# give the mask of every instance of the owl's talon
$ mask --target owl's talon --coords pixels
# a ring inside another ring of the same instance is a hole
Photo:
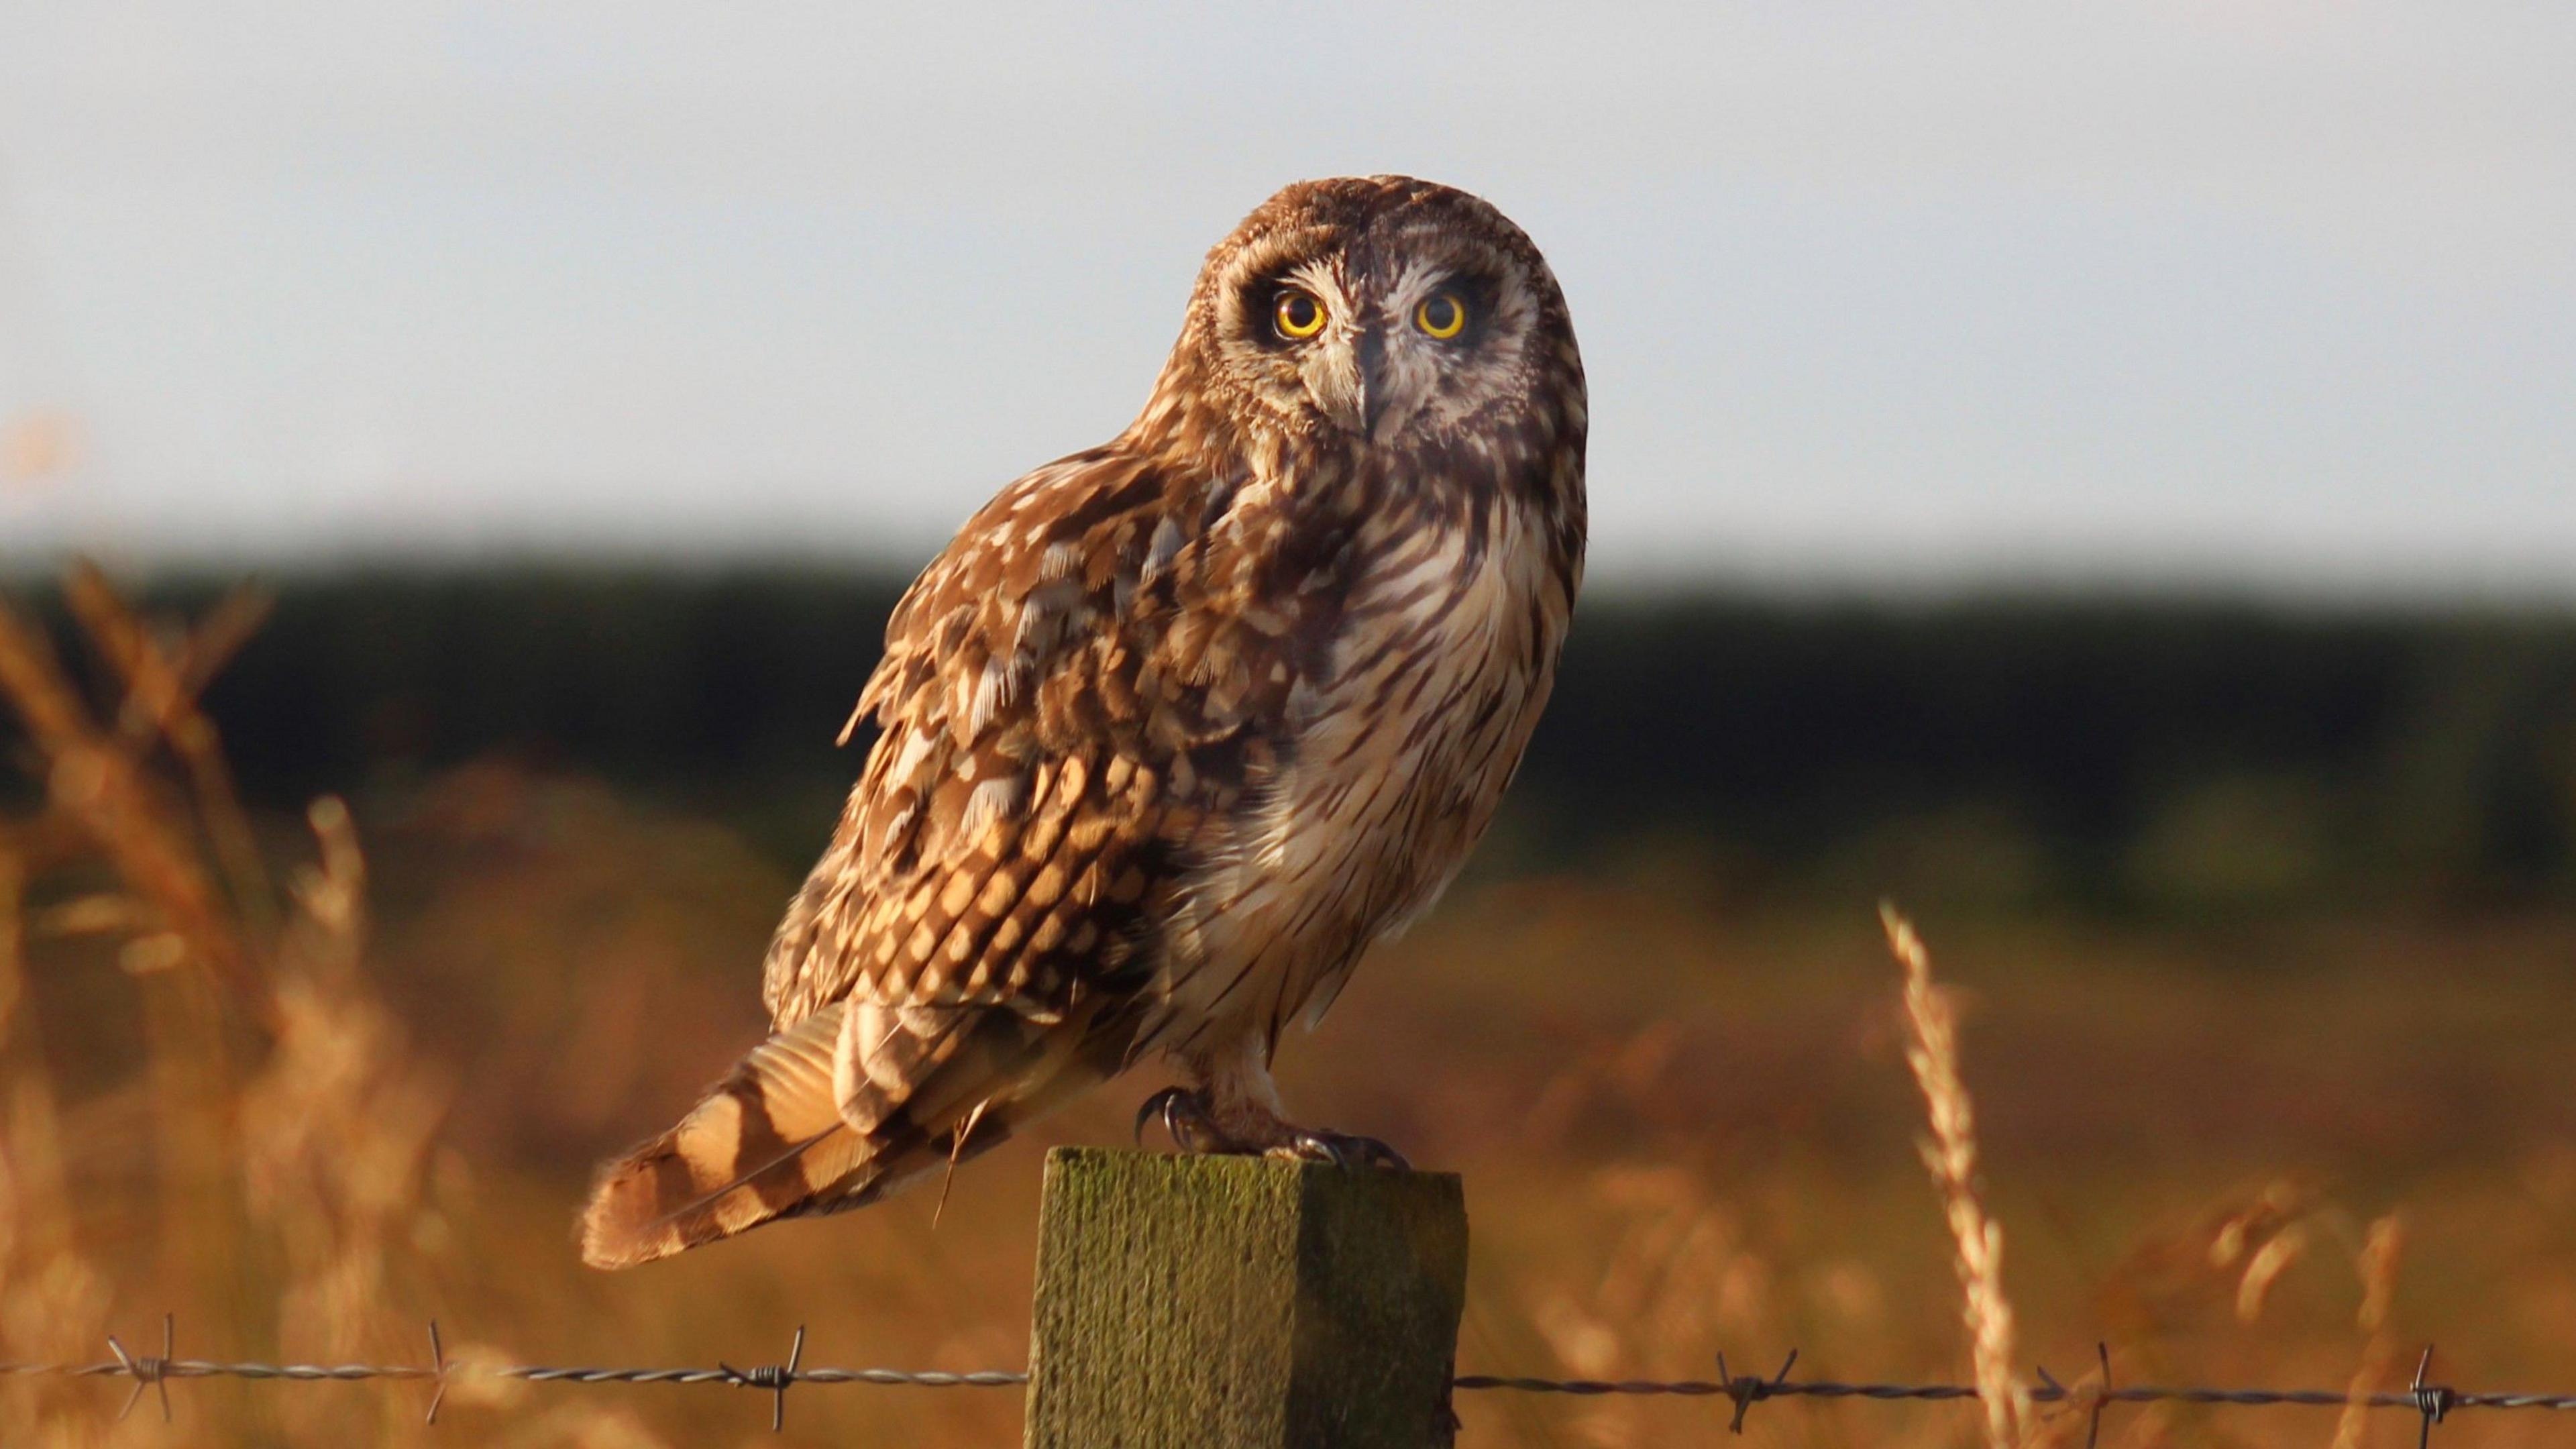
[[[1293,1134],[1289,1141],[1267,1149],[1263,1155],[1271,1160],[1292,1163],[1338,1166],[1345,1165],[1337,1148],[1321,1134],[1300,1131]]]
[[[1134,1123],[1135,1136],[1140,1147],[1147,1122],[1159,1119],[1175,1146],[1187,1154],[1237,1151],[1217,1128],[1201,1094],[1176,1085],[1154,1093],[1141,1105]]]
[[[1140,1105],[1134,1120],[1133,1137],[1138,1146],[1142,1146],[1144,1133],[1148,1123],[1160,1118],[1166,1131],[1177,1143],[1179,1136],[1175,1115],[1178,1104],[1189,1096],[1186,1089],[1173,1085],[1152,1094]]]
[[[1410,1163],[1401,1153],[1382,1140],[1363,1136],[1345,1138],[1346,1150],[1355,1149],[1362,1165],[1382,1168],[1402,1172],[1411,1172]]]
[[[1300,1129],[1293,1131],[1288,1142],[1272,1150],[1271,1155],[1285,1160],[1316,1163],[1345,1168],[1385,1168],[1398,1171],[1410,1171],[1409,1162],[1391,1146],[1378,1139],[1328,1131]]]

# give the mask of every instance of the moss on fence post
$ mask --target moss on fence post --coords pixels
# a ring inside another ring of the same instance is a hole
[[[1448,1387],[1463,1304],[1467,1238],[1462,1188],[1457,1176],[1090,1149],[1055,1149],[1046,1163],[1027,1415],[1028,1449],[1429,1449],[1453,1442]]]

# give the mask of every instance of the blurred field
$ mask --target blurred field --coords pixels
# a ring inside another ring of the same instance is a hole
[[[1616,1376],[1705,1376],[1801,1349],[1800,1372],[1821,1377],[1963,1378],[1969,1368],[1939,1205],[1916,1157],[1922,1110],[1901,1057],[1895,973],[1873,914],[1880,889],[1912,886],[1961,1013],[2022,1354],[2073,1382],[2107,1338],[2123,1380],[2343,1387],[2369,1363],[2401,1383],[2422,1341],[2462,1387],[2576,1389],[2576,911],[2562,898],[2544,744],[2497,777],[2496,748],[2453,773],[2538,782],[2496,819],[2535,820],[2519,856],[2453,842],[2456,871],[2317,865],[2300,890],[2266,874],[2280,854],[2214,856],[2247,838],[2344,862],[2362,767],[2279,771],[2307,793],[2255,791],[2250,826],[2138,827],[2105,877],[2203,882],[2196,895],[2036,885],[2061,863],[1998,889],[1979,849],[2003,859],[2080,859],[2037,846],[2045,809],[1912,815],[1901,849],[1873,825],[1747,863],[1750,834],[1593,826],[1582,850],[1553,846],[1587,776],[1555,766],[1450,903],[1412,936],[1380,952],[1313,1037],[1291,1039],[1282,1074],[1290,1102],[1314,1119],[1398,1141],[1417,1161],[1466,1173],[1476,1238],[1461,1370]],[[0,1358],[93,1358],[176,1309],[183,1355],[418,1361],[434,1314],[472,1352],[554,1362],[766,1362],[810,1326],[809,1364],[1016,1368],[1023,1360],[1040,1139],[1011,1144],[962,1170],[943,1220],[925,1194],[856,1215],[768,1230],[621,1277],[578,1267],[570,1221],[593,1162],[661,1125],[759,1031],[755,963],[827,810],[787,791],[753,807],[615,761],[439,735],[435,720],[380,725],[348,762],[347,812],[303,815],[255,779],[240,811],[213,732],[237,733],[227,692],[289,665],[247,655],[207,722],[186,698],[230,644],[211,629],[144,628],[103,590],[73,593],[48,647],[26,626],[0,637],[0,675],[24,722],[12,743],[25,780],[0,842]],[[566,1387],[454,1393],[435,1432],[416,1388],[185,1383],[165,1430],[145,1407],[117,1443],[766,1443],[761,1400],[706,1389]],[[801,1389],[789,1402],[789,1442],[996,1445],[1017,1440],[1009,1391]],[[1709,1442],[1724,1412],[1710,1403],[1464,1397],[1462,1445],[1642,1445]],[[1977,1437],[1961,1406],[1776,1403],[1756,1410],[1749,1443],[1962,1445]],[[2327,1444],[2334,1410],[2113,1410],[2104,1441],[2117,1444]],[[106,1443],[122,1383],[12,1382],[0,1387],[0,1438],[25,1443]],[[2519,681],[2460,739],[2576,741],[2537,712],[2554,676],[2456,672]],[[1110,1141],[1158,1079],[1125,1080],[1054,1124],[1055,1140]],[[2556,1442],[2547,1415],[2461,1415],[2438,1430],[2446,1446]],[[2359,717],[2353,759],[2389,759],[2430,695]],[[2394,1288],[2375,1347],[2360,1322],[2372,1224]],[[1865,720],[1881,754],[1902,757],[1909,721],[1885,711]],[[263,718],[346,706],[270,685]],[[2308,823],[2270,833],[2262,798],[2306,800]],[[2403,1415],[2380,1416],[2365,1443],[2412,1442]],[[867,660],[831,664],[832,692],[845,695]]]

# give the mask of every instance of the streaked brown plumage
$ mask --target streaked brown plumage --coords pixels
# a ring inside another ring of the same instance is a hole
[[[1286,1122],[1267,1072],[1281,1028],[1301,1010],[1321,1013],[1366,948],[1428,908],[1489,822],[1544,702],[1581,574],[1586,400],[1579,356],[1558,285],[1526,236],[1482,200],[1428,182],[1382,177],[1299,183],[1271,198],[1209,254],[1172,356],[1141,417],[1114,441],[1042,468],[1009,486],[971,520],[900,603],[856,714],[881,730],[832,841],[780,927],[763,991],[777,1030],[675,1128],[608,1169],[584,1219],[584,1256],[602,1267],[643,1262],[780,1217],[855,1208],[927,1170],[988,1147],[1036,1114],[1159,1050],[1193,1086],[1178,1117],[1192,1145],[1225,1150],[1310,1150],[1325,1141]]]

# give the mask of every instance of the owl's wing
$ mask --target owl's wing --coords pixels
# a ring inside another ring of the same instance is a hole
[[[1208,587],[1211,560],[1241,553],[1210,533],[1204,485],[1114,449],[1072,458],[1023,478],[992,500],[913,586],[890,619],[885,654],[851,720],[872,716],[882,730],[831,842],[782,925],[766,962],[763,996],[780,1028],[841,997],[890,1003],[1003,1006],[1039,1017],[1062,1011],[1069,991],[1126,979],[1150,952],[1149,904],[1208,809],[1222,806],[1259,721],[1280,711],[1292,673],[1285,640],[1262,635]],[[1273,664],[1279,677],[1265,691],[1250,676]],[[1228,779],[1198,779],[1212,765]]]
[[[1279,719],[1335,591],[1296,585],[1313,567],[1248,531],[1224,482],[1180,475],[1113,445],[1033,472],[988,503],[906,594],[889,623],[886,654],[858,706],[882,728],[829,847],[790,908],[765,963],[764,996],[779,1032],[676,1129],[610,1170],[586,1219],[585,1250],[595,1263],[642,1261],[782,1215],[860,1205],[913,1171],[1001,1140],[1015,1122],[1125,1064],[1173,895],[1193,856],[1221,835],[1239,797],[1270,769]]]

